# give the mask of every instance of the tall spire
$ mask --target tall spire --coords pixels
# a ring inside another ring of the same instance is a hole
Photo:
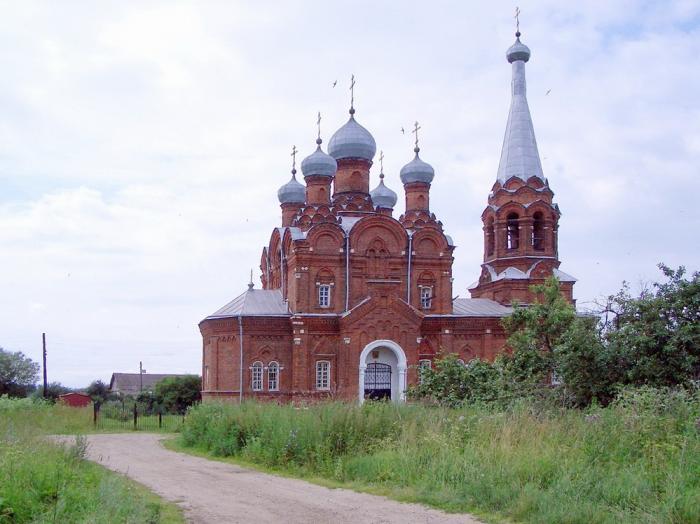
[[[504,185],[509,179],[515,176],[525,181],[534,176],[545,180],[537,147],[534,130],[526,95],[525,64],[530,59],[530,49],[520,42],[519,18],[516,18],[518,25],[515,42],[508,50],[506,55],[508,62],[512,64],[512,98],[498,171],[498,181]]]

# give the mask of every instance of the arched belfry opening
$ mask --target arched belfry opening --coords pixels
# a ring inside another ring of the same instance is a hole
[[[390,340],[377,340],[366,345],[360,356],[359,369],[359,381],[358,396],[361,404],[366,400],[385,400],[395,402],[405,402],[407,360],[404,351],[398,344]]]

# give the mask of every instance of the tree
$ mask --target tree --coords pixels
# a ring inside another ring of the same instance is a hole
[[[10,396],[22,397],[26,396],[33,389],[39,374],[39,365],[26,356],[21,352],[9,352],[0,347],[0,395],[6,394]]]
[[[169,377],[158,382],[155,387],[155,395],[159,402],[166,411],[184,414],[188,407],[201,400],[201,377],[194,375],[189,375],[180,377]]]
[[[623,370],[622,383],[662,387],[689,383],[700,378],[700,272],[693,273],[689,279],[685,278],[685,268],[671,269],[663,264],[658,264],[667,281],[654,284],[640,293],[639,297],[632,297],[626,284],[618,294],[608,298],[608,303],[602,312],[614,314],[614,320],[606,325],[606,338],[612,349],[618,354]]]
[[[73,391],[72,389],[63,385],[59,382],[49,382],[46,389],[46,394],[44,397],[43,385],[38,387],[33,394],[36,398],[45,398],[50,401],[55,403],[60,395]]]
[[[100,380],[95,380],[90,384],[86,390],[86,393],[91,396],[92,400],[96,402],[102,403],[110,399],[112,395],[109,389],[109,386]]]

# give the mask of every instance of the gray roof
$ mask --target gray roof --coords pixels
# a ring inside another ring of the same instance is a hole
[[[191,376],[191,374],[150,374],[144,373],[141,375],[138,373],[113,373],[110,382],[110,390],[113,392],[120,392],[126,394],[138,394],[141,390],[141,382],[145,391],[153,390],[156,384],[166,378]]]
[[[355,121],[353,114],[354,110],[351,109],[351,114],[350,118],[346,124],[336,131],[329,141],[328,150],[329,154],[337,160],[344,158],[359,158],[368,160],[372,160],[376,152],[376,143],[373,137],[368,130]]]
[[[296,170],[292,170],[292,176],[289,182],[280,187],[278,191],[278,198],[281,204],[290,203],[298,203],[302,204],[305,202],[306,192],[305,186],[297,181],[295,176]]]
[[[512,308],[501,304],[493,300],[482,298],[462,298],[453,300],[453,314],[457,316],[482,317],[504,317],[512,314]]]
[[[507,57],[512,64],[512,100],[507,122],[501,157],[498,170],[498,181],[504,185],[510,178],[515,177],[526,180],[533,176],[545,180],[540,160],[533,126],[526,95],[525,63],[529,57],[529,49],[520,43],[519,37],[508,52]]]
[[[403,184],[415,182],[422,182],[427,184],[431,183],[434,177],[434,170],[432,166],[420,159],[419,154],[420,148],[416,147],[414,149],[415,155],[414,159],[400,169],[400,177]]]
[[[249,289],[209,316],[204,320],[245,316],[289,316],[290,314],[287,303],[284,300],[279,289],[269,290]]]
[[[334,158],[322,151],[321,146],[321,141],[320,137],[317,141],[317,148],[314,153],[313,153],[304,159],[301,164],[301,169],[304,176],[320,175],[321,176],[333,177],[337,170],[337,164]]]
[[[393,209],[397,202],[397,193],[387,187],[384,183],[384,175],[380,173],[380,182],[378,186],[370,192],[370,195],[373,203],[376,207],[388,209]]]

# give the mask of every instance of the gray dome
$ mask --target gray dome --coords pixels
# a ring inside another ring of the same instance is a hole
[[[371,199],[375,206],[389,209],[393,209],[397,201],[397,193],[384,185],[384,175],[380,173],[380,182],[378,186],[370,192]]]
[[[516,34],[516,41],[508,50],[506,54],[507,59],[509,63],[520,60],[524,62],[528,61],[530,57],[530,49],[525,45],[521,43],[520,38],[520,34],[518,31]]]
[[[329,142],[328,150],[329,154],[337,160],[345,158],[358,158],[368,160],[372,160],[376,152],[376,144],[374,138],[365,128],[355,121],[353,114],[355,110],[351,109],[351,115],[349,121],[334,133]]]
[[[318,175],[323,176],[333,177],[337,170],[337,163],[334,158],[322,151],[321,146],[321,140],[320,138],[316,140],[318,145],[316,151],[304,159],[301,164],[301,169],[304,176]]]
[[[279,188],[278,193],[278,198],[281,204],[292,203],[296,203],[303,204],[305,201],[306,192],[305,191],[305,186],[298,182],[295,176],[297,170],[293,170],[291,180]]]
[[[414,159],[403,167],[400,172],[400,177],[403,184],[406,184],[416,182],[422,182],[427,184],[431,183],[434,177],[434,170],[432,166],[420,159],[419,154],[420,148],[414,148],[415,155]]]

